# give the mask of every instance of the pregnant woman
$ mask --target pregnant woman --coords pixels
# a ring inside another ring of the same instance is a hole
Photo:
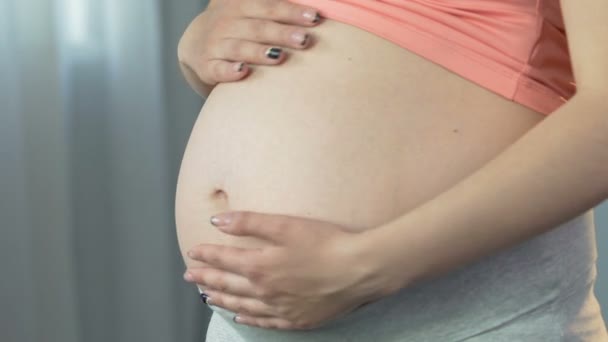
[[[182,68],[190,84],[207,100],[193,128],[180,171],[176,200],[176,219],[179,244],[187,268],[184,278],[196,284],[213,312],[206,341],[236,342],[349,341],[608,341],[605,324],[594,293],[597,256],[592,208],[608,197],[608,52],[608,2],[601,0],[303,0],[215,0],[193,21],[181,40],[179,51]]]

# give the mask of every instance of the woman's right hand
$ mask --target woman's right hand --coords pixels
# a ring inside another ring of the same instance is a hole
[[[320,17],[315,9],[295,4],[285,0],[211,0],[206,10],[197,16],[189,25],[180,40],[178,48],[178,56],[182,72],[188,82],[201,96],[206,97],[217,83],[241,80],[249,73],[247,64],[270,65],[280,64],[285,58],[285,52],[280,48],[306,49],[310,44],[310,33],[305,29],[320,23]]]

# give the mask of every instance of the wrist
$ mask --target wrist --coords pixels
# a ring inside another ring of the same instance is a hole
[[[371,289],[372,295],[383,297],[394,293],[410,284],[407,269],[403,261],[406,257],[395,256],[395,252],[392,247],[395,244],[385,241],[385,232],[388,228],[385,225],[356,234],[354,249],[356,256],[355,263],[357,263],[361,271],[362,284],[367,288]]]

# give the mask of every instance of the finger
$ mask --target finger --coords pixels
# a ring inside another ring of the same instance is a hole
[[[283,62],[288,54],[279,47],[261,44],[244,40],[228,38],[221,40],[211,53],[214,59],[243,61],[250,64],[271,65],[279,64]]]
[[[282,0],[265,0],[263,1],[244,1],[241,8],[243,14],[249,17],[269,20],[292,24],[311,26],[318,24],[320,22],[321,18],[319,11],[311,7],[305,6]]]
[[[244,314],[250,316],[260,316],[266,318],[275,316],[275,312],[274,308],[257,299],[245,297],[236,296],[217,291],[210,290],[205,292],[208,294],[207,304],[217,306],[233,312],[237,314]]]
[[[256,19],[245,19],[241,20],[236,20],[230,25],[226,25],[225,38],[231,38],[250,41],[254,42],[300,49],[308,47],[311,41],[311,35],[307,30],[302,28],[266,20]]]
[[[248,279],[240,275],[220,270],[207,267],[198,267],[196,268],[188,268],[184,274],[184,278],[186,281],[195,283],[207,289],[219,291],[233,295],[245,297],[256,297],[256,292],[253,286]]]
[[[302,325],[297,325],[285,319],[276,317],[258,317],[251,315],[238,314],[234,319],[235,323],[241,324],[268,329],[289,330],[299,330],[308,329],[309,327]]]
[[[202,244],[195,247],[186,253],[191,259],[204,262],[216,268],[243,276],[250,274],[250,270],[256,259],[259,255],[261,250],[258,248],[245,248],[225,246],[220,245]]]
[[[200,72],[198,76],[201,79],[208,80],[212,80],[216,83],[229,82],[237,81],[243,79],[249,73],[250,69],[245,62],[234,59],[240,62],[232,62],[220,59],[212,59],[207,61],[207,63],[199,68]]]
[[[287,228],[296,218],[280,215],[269,214],[247,211],[233,211],[212,216],[211,223],[216,226],[224,232],[231,235],[240,236],[248,236],[260,238],[275,243],[280,243],[285,241],[287,234]]]

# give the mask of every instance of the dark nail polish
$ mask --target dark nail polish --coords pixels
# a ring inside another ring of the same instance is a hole
[[[273,59],[277,59],[280,57],[282,50],[282,49],[275,47],[271,47],[273,48],[269,48],[266,52],[266,56],[269,58]]]
[[[308,42],[309,38],[309,36],[310,35],[306,34],[300,44],[302,46],[306,46]]]
[[[243,70],[244,66],[244,62],[243,62],[239,63],[239,64],[237,68],[237,72],[241,72]]]
[[[314,23],[318,23],[321,19],[321,17],[319,13],[316,13],[315,17],[312,22]]]
[[[208,302],[209,296],[207,294],[203,293],[201,293],[200,296],[201,300],[204,304],[208,304]]]

